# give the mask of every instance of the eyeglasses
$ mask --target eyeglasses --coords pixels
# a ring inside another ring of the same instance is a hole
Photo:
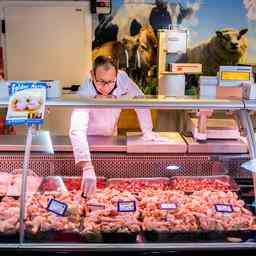
[[[109,85],[114,85],[116,82],[116,80],[112,81],[99,81],[95,80],[95,83],[98,83],[96,84],[102,86]]]

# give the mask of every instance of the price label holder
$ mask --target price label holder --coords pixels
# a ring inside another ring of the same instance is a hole
[[[234,212],[233,206],[228,204],[216,204],[214,205],[215,207],[216,212],[226,213],[230,213]]]
[[[135,212],[136,210],[136,202],[134,201],[119,201],[117,204],[117,211],[120,212]]]
[[[99,204],[87,204],[87,207],[92,211],[100,210],[104,210],[105,209],[105,205]]]
[[[48,204],[47,209],[48,211],[56,214],[57,215],[62,216],[64,217],[68,208],[67,204],[64,203],[56,200],[55,199],[51,199]]]
[[[166,211],[170,210],[174,210],[177,209],[177,204],[175,203],[170,202],[166,202],[164,203],[160,203],[160,209],[163,210],[168,210]]]

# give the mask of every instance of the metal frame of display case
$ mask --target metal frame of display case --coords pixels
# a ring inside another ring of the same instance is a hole
[[[250,111],[256,109],[256,102],[233,100],[207,100],[191,98],[182,98],[164,97],[160,96],[131,99],[127,98],[98,100],[98,99],[79,98],[78,96],[71,96],[60,99],[46,101],[46,107],[73,108],[123,108],[127,109],[140,108],[163,109],[205,109],[237,111],[246,134],[249,150],[251,160],[256,159],[256,144],[252,122],[250,115]],[[4,244],[0,244],[0,249],[11,250],[15,249],[24,250],[46,251],[50,250],[57,251],[177,251],[200,250],[219,250],[223,249],[234,250],[256,250],[256,242],[230,243],[226,242],[216,243],[175,243],[148,243],[114,244],[106,244],[100,243],[96,244],[88,243],[76,243],[78,244],[70,243],[28,243],[24,242],[22,237],[20,237],[20,243]],[[25,151],[25,159],[28,159],[30,155],[30,151],[32,132],[33,128],[29,128],[27,138],[27,151]],[[24,215],[25,195],[22,195],[23,199],[21,203],[21,219]],[[8,103],[8,100],[0,100],[0,107],[7,107]],[[26,185],[26,177],[23,177],[22,187],[22,191],[25,191]],[[27,169],[28,164],[25,160],[22,168]]]

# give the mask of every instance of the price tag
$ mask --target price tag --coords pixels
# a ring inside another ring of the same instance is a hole
[[[177,209],[177,204],[175,203],[160,203],[160,209],[163,210],[173,210]]]
[[[55,199],[51,199],[48,204],[47,209],[49,211],[61,216],[65,216],[65,214],[67,210],[68,207],[67,204],[64,203],[56,200]]]
[[[45,109],[46,93],[47,84],[42,82],[34,81],[10,81],[9,83],[10,93],[10,97],[8,106],[8,110],[6,120],[6,125],[30,125],[34,124],[39,125],[43,123]]]
[[[117,208],[118,212],[135,212],[136,210],[136,202],[134,201],[119,201],[117,204]]]
[[[102,209],[103,211],[105,209],[105,205],[95,204],[87,204],[88,208],[92,211],[98,210]]]
[[[216,204],[214,205],[217,212],[226,213],[232,213],[234,211],[232,205],[226,204]]]

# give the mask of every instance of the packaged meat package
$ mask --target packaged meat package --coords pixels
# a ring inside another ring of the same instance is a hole
[[[0,196],[5,196],[7,194],[8,188],[10,184],[12,179],[12,175],[8,173],[4,172],[0,172]]]

